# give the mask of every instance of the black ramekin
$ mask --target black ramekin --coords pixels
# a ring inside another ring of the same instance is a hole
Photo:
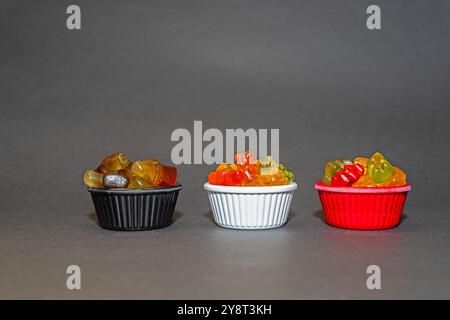
[[[172,187],[132,190],[134,189],[104,189],[88,188],[92,198],[100,227],[110,230],[125,231],[139,231],[163,228],[169,226],[172,222],[172,218],[179,192],[183,186],[180,185]]]

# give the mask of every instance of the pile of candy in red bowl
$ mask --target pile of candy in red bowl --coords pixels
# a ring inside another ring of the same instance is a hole
[[[319,194],[326,222],[333,226],[342,228],[364,230],[376,230],[392,228],[400,223],[401,217],[407,194],[411,189],[411,185],[407,183],[405,173],[399,168],[392,165],[379,151],[368,158],[358,157],[353,160],[338,160],[330,161],[326,164],[322,181],[316,183],[315,188]]]

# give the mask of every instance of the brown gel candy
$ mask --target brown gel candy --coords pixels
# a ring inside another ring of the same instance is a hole
[[[131,165],[131,174],[134,176],[139,177],[145,180],[151,187],[166,186],[172,186],[176,185],[176,179],[177,171],[175,167],[171,166],[166,166],[160,163],[159,161],[151,159],[152,160],[136,161]]]
[[[94,188],[103,188],[103,179],[104,175],[95,171],[91,170],[86,170],[83,177],[84,184],[89,187]]]
[[[133,189],[142,189],[149,188],[152,186],[144,179],[136,176],[132,176],[128,185],[128,188]]]
[[[96,171],[104,174],[110,172],[116,172],[123,169],[126,169],[131,163],[129,159],[126,154],[122,152],[118,152],[108,156],[104,159],[102,161],[98,167]]]

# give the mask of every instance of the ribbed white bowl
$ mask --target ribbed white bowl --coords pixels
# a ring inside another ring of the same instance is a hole
[[[247,187],[214,185],[207,183],[204,184],[204,188],[207,192],[211,206],[215,222],[220,226],[227,228],[240,229],[267,229],[280,227],[286,223],[291,206],[294,192],[297,188],[297,184],[293,182],[287,185],[264,187]]]

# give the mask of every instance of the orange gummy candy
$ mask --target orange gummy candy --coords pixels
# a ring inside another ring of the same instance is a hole
[[[103,159],[99,166],[97,167],[96,171],[100,173],[105,173],[117,171],[127,168],[130,164],[131,163],[128,157],[123,152],[119,152],[110,155]]]
[[[91,170],[86,170],[83,177],[83,181],[86,186],[93,188],[103,188],[103,181],[104,175],[95,171]]]
[[[162,186],[172,186],[176,185],[176,179],[177,171],[175,167],[162,165],[159,161],[151,159],[151,160],[136,161],[132,164],[131,169],[131,174],[134,176],[139,177],[145,180],[151,187]]]

